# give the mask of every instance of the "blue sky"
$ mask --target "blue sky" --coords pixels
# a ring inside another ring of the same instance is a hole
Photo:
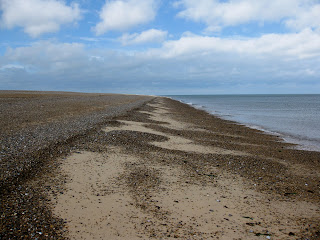
[[[91,1],[87,0],[0,0],[0,89],[49,90],[132,93],[143,94],[227,94],[270,93],[320,93],[320,0],[223,0],[100,0]]]

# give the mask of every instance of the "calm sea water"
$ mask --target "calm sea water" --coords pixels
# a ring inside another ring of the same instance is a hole
[[[253,128],[257,128],[268,132],[278,134],[286,141],[299,144],[301,149],[320,151],[320,95],[183,95],[177,96],[168,96],[174,99],[193,105],[194,107],[201,108],[212,114],[222,118],[239,122]]]

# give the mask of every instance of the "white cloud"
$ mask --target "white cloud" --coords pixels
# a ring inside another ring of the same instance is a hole
[[[138,33],[130,34],[123,34],[119,41],[121,41],[123,45],[128,45],[141,44],[153,42],[161,43],[162,42],[166,39],[168,33],[169,32],[155,29],[150,29],[145,31],[144,31],[139,34]]]
[[[34,43],[30,46],[24,47],[20,47],[15,49],[9,48],[5,54],[6,59],[11,62],[17,62],[22,65],[32,67],[40,71],[53,72],[57,71],[62,68],[68,68],[71,66],[75,67],[78,62],[76,59],[85,59],[86,55],[83,44],[75,43],[57,43],[49,41],[40,41]]]
[[[319,4],[311,6],[310,8],[304,11],[302,11],[293,18],[286,20],[285,23],[289,28],[297,30],[301,30],[307,28],[311,28],[315,29],[320,30],[320,2]]]
[[[85,37],[80,37],[79,39],[84,41],[93,42],[97,42],[101,40],[99,38]]]
[[[17,64],[7,64],[5,65],[0,67],[0,70],[5,71],[3,70],[12,69],[24,69],[24,66]]]
[[[23,89],[27,84],[31,88],[58,90],[116,92],[144,93],[149,92],[154,94],[175,93],[193,93],[201,91],[207,93],[219,91],[226,93],[243,93],[249,90],[246,86],[251,86],[252,92],[268,90],[280,92],[288,91],[295,92],[296,88],[290,90],[288,86],[297,86],[315,92],[320,90],[320,36],[311,30],[305,30],[299,33],[283,34],[270,34],[257,38],[240,39],[232,38],[207,37],[189,34],[185,34],[181,39],[165,41],[159,49],[129,52],[114,50],[87,48],[85,44],[73,43],[64,43],[49,41],[39,41],[28,46],[8,49],[4,55],[0,57],[0,66],[3,66],[0,72],[0,89],[17,88]],[[15,66],[24,66],[21,69]],[[156,81],[156,85],[151,83]]]
[[[160,50],[153,50],[149,52],[166,58],[170,58],[180,56],[189,56],[194,54],[211,55],[217,53],[221,53],[240,54],[244,56],[253,56],[260,58],[268,56],[278,57],[291,59],[300,58],[308,58],[320,56],[320,35],[308,29],[298,33],[278,34],[268,34],[255,38],[249,38],[245,39],[212,37],[187,34],[178,40],[167,41]]]
[[[320,3],[314,0],[278,0],[274,1],[266,0],[236,0],[232,1],[206,0],[180,0],[175,2],[175,6],[182,9],[177,16],[199,22],[206,23],[208,31],[217,31],[226,26],[236,26],[254,21],[259,22],[277,22],[282,21],[287,26],[291,28],[300,30],[306,28],[312,27],[319,28],[320,24],[319,13]]]
[[[26,33],[33,37],[37,37],[45,33],[55,32],[59,30],[61,25],[74,22],[80,18],[81,12],[77,4],[72,4],[71,6],[67,6],[66,4],[61,1],[55,0],[0,0],[0,9],[2,10],[1,25],[6,28],[10,29],[16,27],[22,27]]]
[[[111,1],[108,1],[107,0],[100,13],[101,22],[98,23],[94,28],[95,33],[98,35],[104,34],[106,32],[112,30],[117,30],[121,31],[126,30],[140,24],[143,24],[152,21],[155,17],[157,8],[156,4],[156,0],[115,0]]]

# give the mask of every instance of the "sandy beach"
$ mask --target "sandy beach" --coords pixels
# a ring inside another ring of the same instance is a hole
[[[0,239],[195,239],[320,239],[320,152],[296,150],[292,144],[285,143],[278,137],[225,120],[220,119],[209,114],[168,98],[130,95],[18,92],[1,92],[1,210]]]

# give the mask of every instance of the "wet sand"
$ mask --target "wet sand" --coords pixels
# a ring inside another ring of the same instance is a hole
[[[320,153],[292,149],[292,145],[283,142],[278,138],[213,116],[184,104],[165,98],[148,98],[123,114],[117,114],[106,118],[85,134],[73,138],[70,142],[63,144],[65,150],[49,159],[43,168],[40,175],[29,179],[21,188],[33,189],[33,193],[38,193],[43,201],[33,212],[46,212],[47,216],[38,227],[31,238],[105,239],[305,239],[318,239],[320,227],[319,195],[320,165]],[[8,236],[3,230],[5,225],[2,221],[2,236]],[[17,229],[11,234],[17,234]],[[8,216],[4,220],[13,218]]]

